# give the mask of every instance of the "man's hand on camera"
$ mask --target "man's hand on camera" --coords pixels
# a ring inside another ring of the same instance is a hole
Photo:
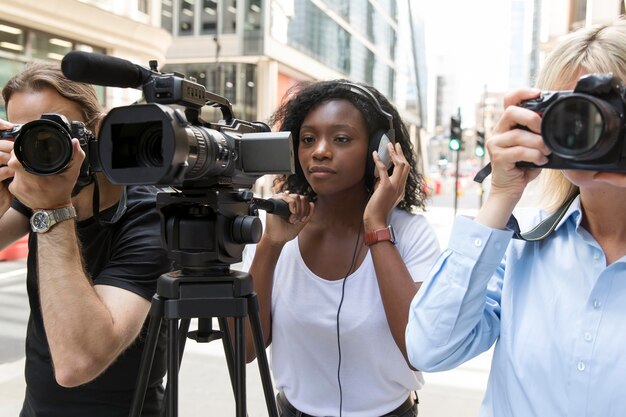
[[[26,172],[24,168],[13,154],[8,163],[9,168],[13,169],[15,173],[14,178],[9,187],[9,191],[25,205],[33,209],[41,208],[46,209],[52,209],[67,206],[71,204],[71,194],[80,172],[80,168],[85,156],[77,139],[72,139],[73,152],[73,156],[72,160],[67,168],[58,174],[46,176],[39,176]]]
[[[13,141],[9,140],[0,140],[0,215],[4,214],[10,206],[13,197],[10,193],[8,189],[11,179],[14,175],[13,169],[7,166],[10,159],[13,148]],[[10,130],[14,125],[0,118],[0,130]]]

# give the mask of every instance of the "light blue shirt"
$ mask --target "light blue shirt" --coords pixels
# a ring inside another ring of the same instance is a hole
[[[604,252],[592,236],[581,226],[582,213],[578,197],[572,204],[552,235],[543,241],[533,243],[511,240],[512,232],[492,229],[460,216],[456,219],[448,249],[443,252],[412,302],[406,336],[408,355],[413,366],[424,371],[438,371],[451,369],[487,350],[496,342],[487,389],[481,409],[482,417],[533,416],[573,416],[626,417],[626,256],[607,267]],[[523,232],[539,222],[546,213],[542,213],[525,222],[518,218]]]

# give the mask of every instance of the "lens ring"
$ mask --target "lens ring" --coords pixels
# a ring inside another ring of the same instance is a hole
[[[149,127],[142,133],[138,140],[137,149],[137,160],[140,166],[149,167],[157,167],[163,165],[163,158],[161,148],[161,142],[163,134],[161,125],[157,124]]]
[[[35,120],[24,125],[15,141],[14,149],[16,157],[27,171],[39,175],[52,175],[64,170],[71,160],[73,152],[71,137],[68,131],[56,123],[48,120]]]
[[[586,94],[573,93],[562,98],[549,106],[543,116],[541,130],[546,145],[552,150],[554,154],[566,159],[587,160],[597,158],[603,155],[615,145],[616,135],[614,125],[619,123],[619,116],[607,102]]]

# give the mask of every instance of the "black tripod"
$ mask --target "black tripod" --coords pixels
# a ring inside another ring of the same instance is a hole
[[[247,416],[246,397],[245,317],[249,318],[269,417],[278,417],[275,398],[260,323],[258,302],[249,274],[230,270],[230,265],[239,261],[245,244],[258,242],[262,233],[262,226],[250,202],[252,195],[249,191],[241,192],[226,190],[192,190],[179,193],[158,193],[157,204],[161,215],[162,237],[169,256],[182,269],[160,276],[157,285],[157,292],[152,301],[149,324],[135,392],[129,416],[140,417],[162,322],[167,322],[167,383],[164,408],[160,414],[169,417],[178,416],[178,376],[187,336],[201,343],[222,339],[236,405],[236,417]],[[191,318],[198,318],[198,331],[188,332]],[[220,331],[212,330],[212,318],[218,318]],[[228,322],[230,316],[234,321],[234,340]]]

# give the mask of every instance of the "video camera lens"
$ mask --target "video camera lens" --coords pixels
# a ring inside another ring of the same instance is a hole
[[[589,95],[571,94],[552,104],[545,113],[542,120],[542,134],[546,143],[555,153],[563,158],[584,160],[595,158],[604,154],[615,145],[619,131],[619,117],[613,108],[604,101]]]
[[[39,175],[51,175],[60,172],[68,165],[71,160],[73,152],[71,136],[67,129],[52,120],[40,119],[26,123],[22,126],[18,135],[16,135],[14,150],[16,157],[27,171]]]

